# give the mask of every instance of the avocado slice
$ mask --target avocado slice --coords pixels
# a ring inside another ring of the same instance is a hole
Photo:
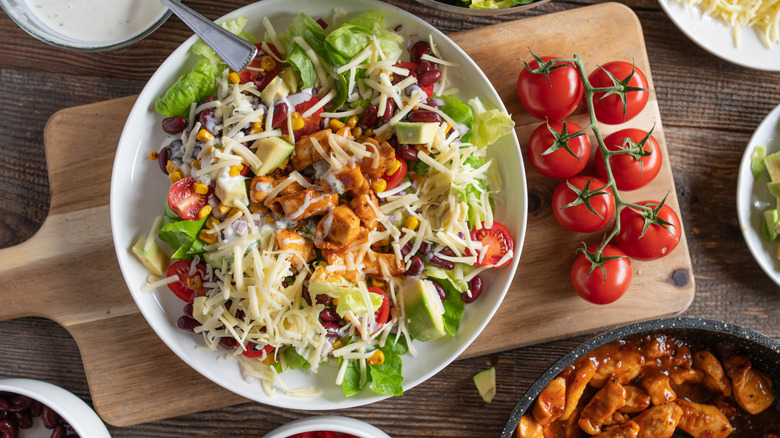
[[[754,149],[751,154],[751,161],[750,165],[751,171],[755,180],[759,179],[765,168],[766,148],[761,145],[757,145]]]
[[[143,264],[153,275],[160,276],[165,275],[169,262],[169,258],[153,240],[148,251],[145,251],[145,248],[147,240],[146,238],[140,238],[132,248],[132,251]]]
[[[399,144],[428,144],[432,143],[440,127],[440,123],[430,122],[425,123],[421,122],[397,122],[394,126],[396,137]]]
[[[405,308],[406,322],[410,334],[414,339],[425,342],[443,337],[446,333],[441,309],[442,305],[431,281],[412,278],[407,278],[401,286]]]
[[[495,395],[496,393],[496,383],[495,378],[496,376],[495,367],[486,369],[473,376],[473,380],[481,396],[485,402],[490,403]]]
[[[253,169],[256,175],[267,175],[281,166],[294,150],[295,146],[279,137],[267,137],[256,140],[252,146],[255,150],[256,156],[261,160],[261,164],[257,169]]]
[[[764,160],[765,165],[770,177],[770,181],[776,181],[780,180],[780,152],[777,152],[766,156]]]
[[[763,212],[763,221],[762,232],[764,239],[770,242],[776,240],[778,236],[777,227],[778,223],[780,223],[780,216],[777,209],[768,209]]]

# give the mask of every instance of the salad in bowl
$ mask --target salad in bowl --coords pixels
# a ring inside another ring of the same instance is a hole
[[[198,371],[231,390],[255,400],[298,408],[333,408],[316,400],[337,400],[341,407],[401,394],[453,360],[477,335],[500,303],[515,268],[524,233],[525,205],[507,215],[500,157],[510,157],[521,171],[511,185],[524,191],[524,179],[512,121],[494,95],[466,95],[456,85],[464,81],[463,62],[472,63],[441,34],[416,21],[395,9],[370,2],[356,1],[291,15],[269,13],[283,10],[281,0],[243,8],[222,21],[222,26],[257,45],[259,54],[245,71],[231,71],[204,42],[194,40],[171,59],[186,59],[186,66],[146,87],[129,118],[142,111],[158,145],[132,143],[135,164],[128,178],[153,179],[160,185],[146,195],[160,197],[143,212],[145,227],[133,222],[134,234],[117,232],[119,223],[141,218],[120,214],[121,152],[129,128],[123,134],[112,180],[112,217],[118,257],[138,307],[167,344]]]

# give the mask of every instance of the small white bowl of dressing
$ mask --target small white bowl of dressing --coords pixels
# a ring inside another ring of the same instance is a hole
[[[171,13],[164,5],[157,0],[0,0],[0,5],[14,22],[33,37],[54,46],[77,51],[90,52],[106,51],[121,48],[143,39],[165,22]]]

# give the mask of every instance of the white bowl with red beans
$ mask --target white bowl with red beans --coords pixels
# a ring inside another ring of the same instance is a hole
[[[392,438],[376,427],[362,421],[347,417],[341,416],[316,416],[297,420],[286,424],[275,429],[263,437],[266,438]]]
[[[38,380],[19,378],[0,379],[0,438],[42,438],[46,437],[59,438],[71,437],[110,438],[110,434],[105,425],[92,408],[80,398],[68,391],[58,386]]]

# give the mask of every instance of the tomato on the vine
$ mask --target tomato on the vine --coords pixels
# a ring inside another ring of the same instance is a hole
[[[662,163],[662,155],[660,146],[656,139],[645,131],[632,128],[616,131],[604,139],[604,143],[609,151],[615,151],[626,150],[630,152],[611,156],[609,160],[612,173],[616,186],[619,190],[634,190],[646,186],[657,176],[660,171]],[[595,167],[598,174],[602,179],[607,180],[607,174],[601,150],[599,149],[595,158]],[[644,140],[646,140],[640,151],[639,144]]]
[[[385,190],[389,190],[399,186],[407,174],[408,170],[408,166],[406,160],[396,155],[396,160],[400,161],[400,167],[391,175],[385,173],[382,177],[386,182],[386,186]]]
[[[183,220],[194,220],[199,219],[199,211],[208,203],[208,194],[199,194],[195,192],[195,179],[188,177],[180,179],[172,185],[169,190],[167,198],[170,209],[178,215]]]
[[[481,228],[475,228],[471,230],[470,237],[472,241],[481,243],[482,247],[474,266],[493,266],[499,268],[506,266],[511,261],[511,257],[499,265],[497,265],[507,253],[514,250],[514,241],[508,229],[500,223],[494,221],[490,228],[486,228],[483,222]]]
[[[258,50],[256,56],[246,69],[237,73],[242,84],[243,83],[254,82],[258,89],[261,90],[267,86],[278,74],[282,65],[262,48],[262,44],[255,44]],[[269,48],[277,58],[282,58],[278,51],[274,46],[269,44]]]
[[[562,119],[573,113],[582,99],[584,88],[576,67],[570,63],[559,62],[552,65],[548,76],[543,73],[539,74],[531,72],[527,67],[519,74],[517,84],[517,92],[521,103],[528,113],[537,118],[542,119],[557,120]],[[539,69],[539,64],[538,60],[533,60],[527,64],[533,70]],[[541,58],[545,64],[557,57],[546,56]]]
[[[653,211],[646,214],[631,207],[627,207],[621,211],[620,220],[620,231],[615,238],[615,244],[621,248],[629,257],[639,260],[654,260],[666,256],[675,249],[681,238],[681,224],[677,213],[663,202],[643,201],[637,205],[650,207]]]
[[[584,134],[571,138],[564,142],[566,135],[582,130],[580,126],[572,122],[556,120],[539,125],[531,134],[528,144],[528,155],[531,165],[542,175],[553,178],[564,179],[577,175],[582,171],[589,161],[591,152],[591,144],[588,136]],[[553,134],[550,129],[554,130],[558,134]]]
[[[166,274],[167,277],[177,276],[179,280],[168,284],[169,289],[179,298],[185,302],[192,303],[195,297],[206,295],[207,289],[203,284],[207,281],[207,270],[205,266],[199,263],[195,265],[194,273],[190,274],[192,261],[188,260],[179,260],[168,267]]]
[[[594,112],[598,121],[607,124],[619,124],[630,120],[637,116],[646,105],[649,97],[648,82],[644,74],[631,63],[622,61],[613,61],[596,68],[590,75],[588,79],[593,88],[607,88],[615,85],[611,75],[617,80],[619,86],[625,93],[625,106],[620,94],[609,94],[605,92],[594,93],[593,100]]]
[[[599,258],[595,256],[598,246],[592,246],[578,256],[573,265],[570,272],[570,279],[575,292],[582,298],[594,304],[607,304],[615,301],[624,295],[630,285],[633,274],[630,260],[623,251],[612,245],[606,244]]]
[[[611,188],[604,182],[597,178],[581,175],[577,175],[559,183],[552,196],[552,205],[555,218],[562,226],[572,231],[587,233],[598,231],[610,222],[615,212],[615,200]]]

